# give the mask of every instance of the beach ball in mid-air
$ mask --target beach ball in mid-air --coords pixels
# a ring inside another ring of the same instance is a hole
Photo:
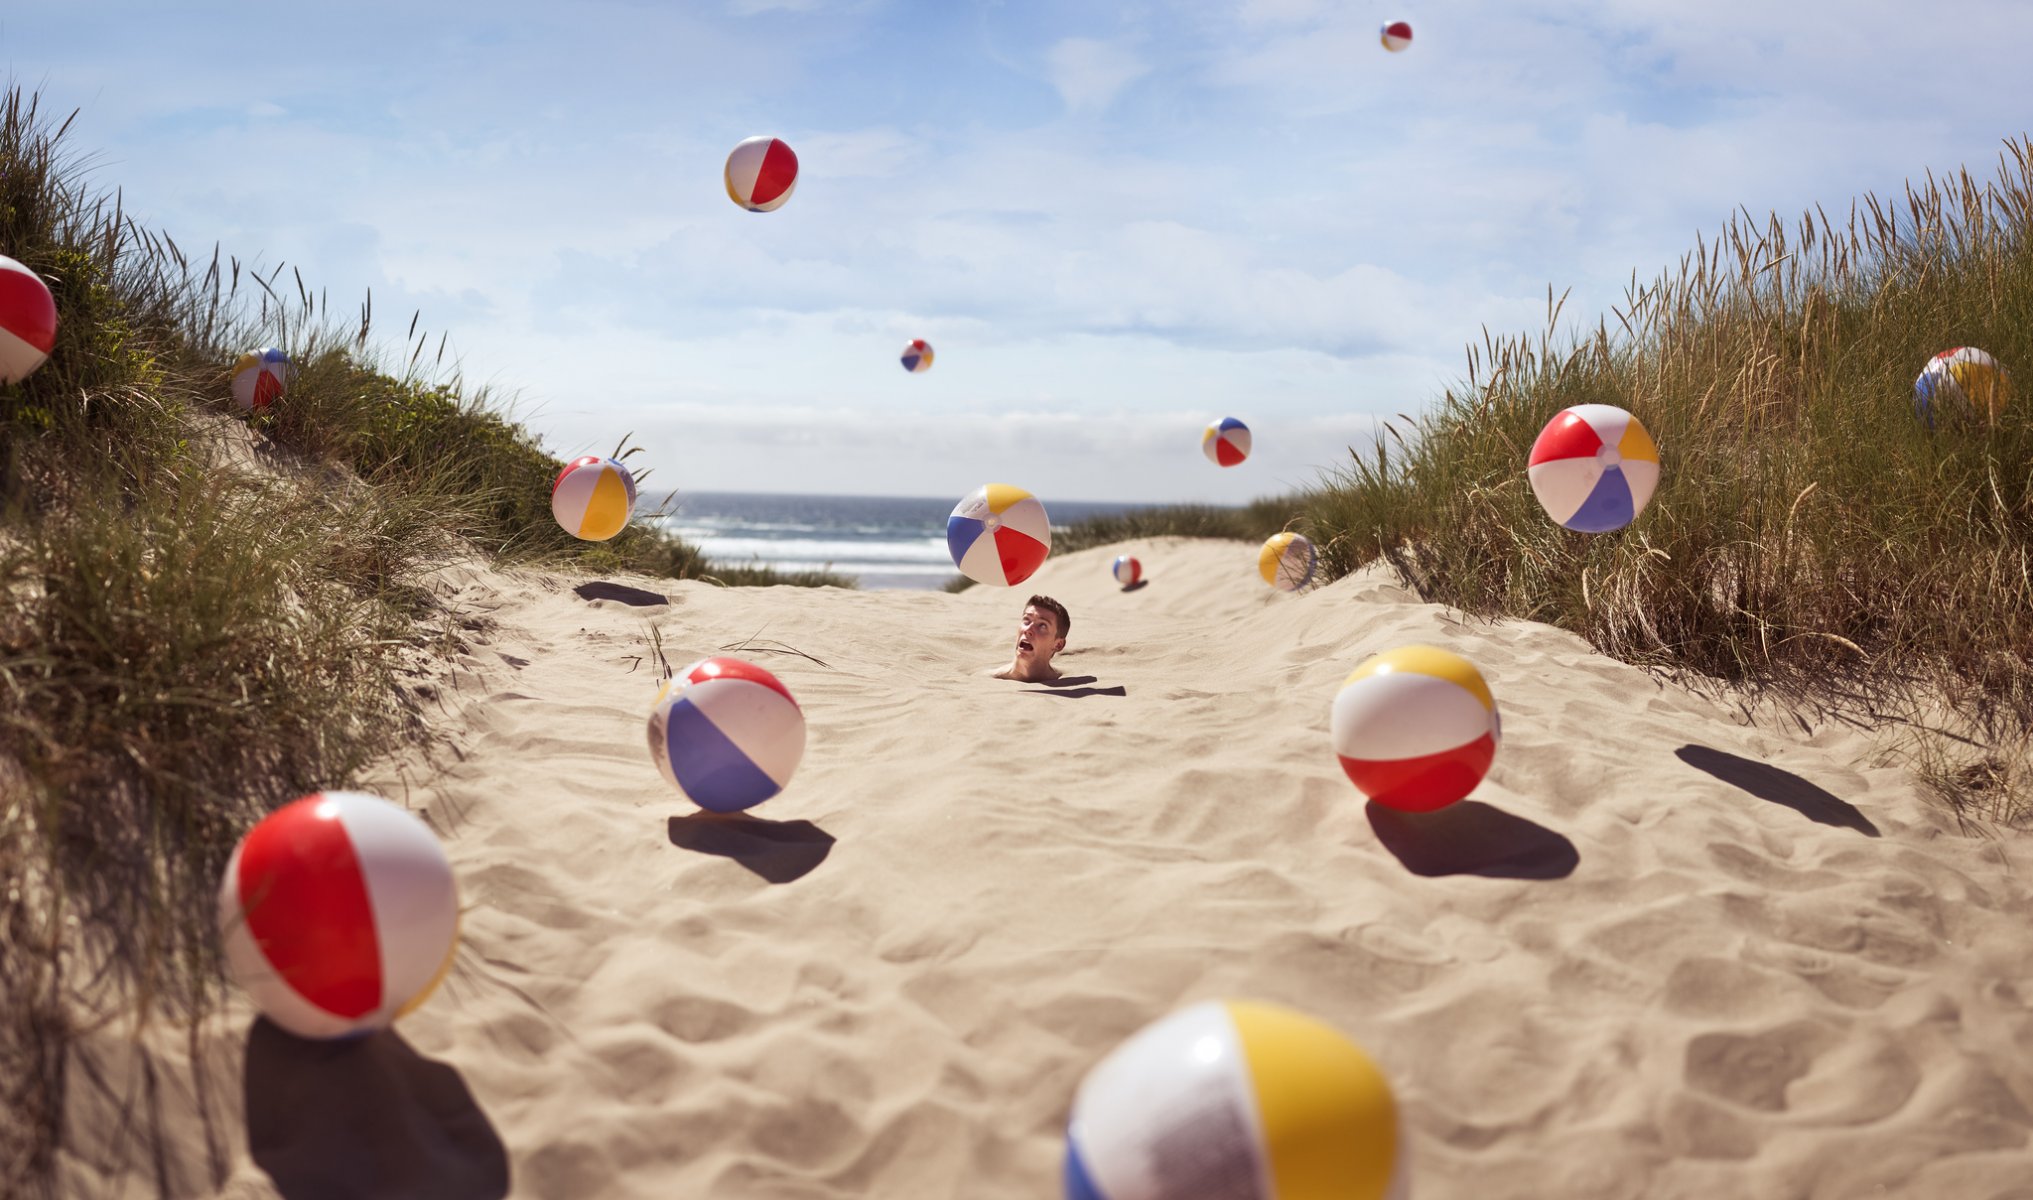
[[[901,357],[903,368],[912,373],[923,373],[929,370],[933,364],[934,354],[932,347],[923,339],[914,339],[906,347]]]
[[[1155,1022],[1129,1038],[1091,1069],[1077,1091],[1068,1128],[1063,1183],[1066,1200],[1403,1200],[1408,1195],[1406,1155],[1395,1101],[1387,1079],[1366,1053],[1335,1029],[1299,1012],[1260,1002],[1230,1000],[1198,1003]]]
[[[771,798],[785,787],[801,759],[807,737],[804,713],[783,684],[767,669],[734,657],[713,657],[691,664],[664,684],[653,706],[648,727],[650,752],[664,778],[700,807],[718,813],[741,811]]]
[[[1916,412],[1931,429],[1938,413],[1966,418],[1977,417],[1995,422],[2010,398],[2010,376],[1990,354],[1973,347],[1957,347],[1933,356],[1916,380],[1914,390]]]
[[[1529,452],[1528,478],[1533,492],[1551,519],[1567,529],[1589,533],[1610,532],[1628,525],[1645,508],[1654,493],[1660,474],[1659,452],[1643,424],[1623,408],[1601,404],[1585,404],[1563,410],[1542,429]]]
[[[1408,49],[1413,39],[1413,30],[1407,21],[1393,21],[1382,26],[1380,33],[1380,41],[1384,49],[1393,52],[1401,52]]]
[[[0,384],[12,384],[29,376],[47,359],[54,345],[58,322],[55,302],[47,285],[38,275],[16,260],[0,255]]]
[[[1117,582],[1125,587],[1133,586],[1142,580],[1142,570],[1140,561],[1132,556],[1125,555],[1116,557],[1112,566],[1112,575]]]
[[[735,203],[752,212],[768,212],[777,209],[787,201],[796,185],[798,174],[798,160],[791,148],[780,139],[766,136],[750,137],[738,144],[728,157],[724,172],[727,193]]]
[[[1261,547],[1259,555],[1259,573],[1266,583],[1281,591],[1298,591],[1312,579],[1317,560],[1313,544],[1303,535],[1288,531],[1272,535]]]
[[[266,412],[283,393],[295,370],[284,351],[275,347],[266,347],[242,354],[233,367],[231,385],[236,404],[245,412]]]
[[[1442,808],[1467,796],[1486,776],[1501,738],[1501,723],[1492,694],[1476,666],[1458,655],[1430,646],[1414,645],[1391,650],[1369,659],[1346,678],[1333,703],[1330,723],[1335,751],[1344,770],[1355,786],[1376,803],[1402,811],[1421,812]]]
[[[947,538],[950,557],[963,574],[980,583],[1003,586],[1018,585],[1034,573],[1050,553],[1051,535],[1049,518],[1042,503],[1028,491],[1006,484],[985,484],[960,501],[948,519]]]
[[[554,482],[551,499],[554,516],[565,531],[582,540],[605,541],[617,535],[627,524],[636,498],[635,482],[630,470],[615,460],[598,456],[583,456],[567,464]]]
[[[1209,424],[1203,432],[1203,453],[1219,466],[1228,467],[1239,464],[1247,458],[1251,449],[1251,433],[1244,423],[1234,417],[1225,417],[1219,421]]]
[[[357,792],[326,792],[301,798],[265,817],[242,838],[228,864],[218,897],[218,914],[229,973],[269,1019],[299,1037],[327,1039],[362,1034],[386,1026],[421,1005],[449,969],[457,940],[459,907],[451,866],[436,836],[415,815],[379,797]]]

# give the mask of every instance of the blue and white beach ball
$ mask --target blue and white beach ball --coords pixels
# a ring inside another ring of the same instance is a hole
[[[1123,555],[1115,559],[1112,568],[1112,574],[1116,581],[1126,587],[1132,586],[1142,579],[1141,562],[1133,556]]]
[[[1528,478],[1533,492],[1550,517],[1565,528],[1586,533],[1610,532],[1630,524],[1651,500],[1661,474],[1659,451],[1642,423],[1628,411],[1609,404],[1585,404],[1562,410],[1542,429],[1529,453]]]
[[[800,707],[777,677],[759,666],[733,657],[712,657],[693,663],[668,681],[659,692],[648,721],[649,749],[663,777],[700,807],[720,814],[747,809],[775,796],[786,785],[801,759],[806,739],[806,723]]]
[[[1406,1159],[1395,1100],[1382,1072],[1354,1042],[1317,1020],[1277,1005],[1235,1000],[1202,1003],[1174,1013],[1132,1036],[1090,1071],[1078,1091],[1068,1128],[1063,1190],[1067,1200],[1401,1200],[1408,1195]]]

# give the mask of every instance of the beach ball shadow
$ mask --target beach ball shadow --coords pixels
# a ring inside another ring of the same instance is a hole
[[[1565,835],[1476,800],[1463,800],[1433,812],[1417,813],[1405,812],[1369,801],[1364,810],[1381,844],[1415,875],[1427,877],[1474,875],[1495,878],[1547,880],[1565,878],[1576,869],[1579,859],[1578,850]]]
[[[654,607],[670,604],[670,597],[664,594],[605,580],[593,580],[575,586],[573,592],[589,602],[608,600],[636,607]]]
[[[1819,824],[1851,829],[1871,838],[1881,836],[1874,823],[1853,805],[1798,775],[1765,763],[1701,745],[1688,744],[1677,749],[1674,755],[1684,762],[1761,799],[1795,811]]]
[[[1149,586],[1149,579],[1140,579],[1133,583],[1124,586],[1119,590],[1125,593],[1135,592]]]
[[[779,822],[743,813],[720,814],[700,812],[668,819],[668,835],[672,844],[687,850],[729,858],[769,883],[788,883],[803,877],[818,867],[829,854],[836,839],[808,820]]]
[[[511,1167],[502,1141],[454,1067],[421,1056],[391,1029],[356,1038],[331,1042],[299,1039],[262,1017],[250,1029],[243,1071],[249,1153],[286,1200],[348,1200],[368,1196],[393,1200],[498,1200],[509,1193]]]

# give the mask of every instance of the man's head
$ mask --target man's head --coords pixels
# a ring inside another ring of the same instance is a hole
[[[1016,660],[1034,670],[1048,666],[1053,655],[1064,649],[1071,616],[1061,603],[1048,596],[1034,595],[1027,602],[1022,614],[1016,646]]]

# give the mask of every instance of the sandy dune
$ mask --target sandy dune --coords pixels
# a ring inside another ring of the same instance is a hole
[[[231,1196],[489,1196],[657,1198],[1056,1197],[1063,1118],[1082,1073],[1126,1034],[1191,1000],[1235,994],[1291,1004],[1347,1030],[1386,1067],[1408,1116],[1416,1197],[1474,1200],[1928,1197],[1932,1200],[2033,1199],[2033,907],[2019,869],[2033,842],[1962,837],[1851,729],[1758,730],[1544,626],[1465,623],[1371,574],[1291,598],[1261,586],[1251,545],[1166,540],[1135,544],[1151,583],[1124,594],[1106,572],[1117,547],[1054,558],[1032,583],[1071,607],[1073,643],[1060,665],[1094,681],[1055,692],[983,677],[1007,658],[1025,588],[946,595],[710,587],[475,573],[460,598],[500,623],[444,698],[463,757],[432,779],[408,771],[407,796],[446,836],[468,908],[458,970],[401,1032],[350,1046],[308,1046],[238,1016],[196,1050],[230,1081],[208,1096]],[[1474,800],[1424,819],[1367,809],[1333,761],[1326,721],[1335,686],[1367,654],[1407,641],[1439,642],[1476,660],[1497,693],[1506,741]],[[671,664],[738,651],[775,670],[806,708],[811,742],[791,788],[746,819],[703,816],[661,782],[644,747],[644,717],[659,680],[651,624]],[[211,1194],[194,1097],[177,1091],[166,1173]],[[78,1195],[105,1181],[88,1148],[72,1174]],[[80,1128],[104,1124],[104,1102],[80,1101]]]

